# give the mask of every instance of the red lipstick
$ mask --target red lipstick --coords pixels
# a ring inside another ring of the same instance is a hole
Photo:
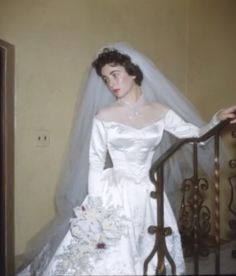
[[[114,89],[112,90],[114,93],[118,93],[120,90],[121,89]]]

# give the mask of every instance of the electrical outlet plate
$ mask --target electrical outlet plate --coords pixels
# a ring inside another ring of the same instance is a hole
[[[37,131],[36,132],[36,146],[42,147],[49,146],[50,144],[50,138],[49,131],[47,130],[39,130]]]

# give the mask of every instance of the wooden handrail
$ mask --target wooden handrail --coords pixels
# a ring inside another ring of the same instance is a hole
[[[209,139],[218,132],[222,130],[223,128],[229,124],[230,120],[228,119],[223,121],[222,121],[208,131],[206,133],[199,137],[195,137],[189,138],[180,139],[175,143],[159,158],[153,163],[149,172],[149,177],[150,175],[151,180],[155,180],[153,178],[157,169],[167,161],[176,151],[184,145],[190,143],[199,143],[204,142]]]

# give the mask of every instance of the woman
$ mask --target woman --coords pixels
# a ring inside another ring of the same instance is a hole
[[[235,106],[218,112],[207,126],[200,128],[193,124],[201,125],[203,124],[191,105],[164,77],[149,60],[133,49],[124,44],[118,44],[111,47],[105,48],[98,55],[92,65],[93,69],[88,80],[86,91],[78,124],[75,123],[74,139],[69,152],[71,156],[75,154],[78,138],[84,142],[80,152],[79,159],[84,158],[88,153],[89,161],[88,180],[88,194],[81,205],[77,198],[85,185],[75,183],[84,180],[87,176],[84,163],[69,164],[78,170],[65,170],[62,183],[70,184],[67,193],[65,184],[60,185],[60,195],[57,199],[58,207],[62,217],[71,217],[70,209],[74,207],[74,217],[70,219],[70,227],[65,236],[50,257],[46,258],[46,267],[40,266],[48,253],[39,255],[35,262],[24,271],[33,271],[42,275],[142,275],[144,261],[152,249],[155,238],[147,233],[148,226],[156,224],[156,211],[155,200],[150,197],[150,192],[153,188],[148,176],[150,167],[155,155],[165,150],[170,144],[171,136],[164,136],[164,131],[179,138],[198,136],[222,120],[232,118],[232,123],[236,123]],[[183,274],[185,269],[178,229],[169,201],[165,195],[164,201],[165,219],[165,225],[172,227],[172,234],[166,238],[167,247],[176,264],[176,274]],[[175,178],[182,173],[176,162],[168,173],[173,174]],[[147,271],[151,274],[155,273],[156,263],[153,259]],[[172,196],[180,188],[171,186],[165,188]],[[184,150],[181,154],[184,158],[188,156],[188,151]],[[171,273],[170,265],[166,262],[167,273]],[[91,122],[92,128],[91,135],[88,127]],[[178,115],[178,110],[180,115],[189,121],[188,123]],[[85,143],[89,134],[89,145]],[[203,162],[207,156],[202,153]],[[110,94],[106,91],[105,86],[110,90]],[[88,147],[90,152],[85,152]]]

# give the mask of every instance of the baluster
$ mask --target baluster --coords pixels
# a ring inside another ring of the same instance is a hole
[[[157,191],[159,195],[159,199],[157,207],[158,208],[157,217],[158,224],[157,235],[159,237],[158,242],[158,264],[156,272],[156,275],[164,275],[166,274],[165,261],[165,256],[171,266],[172,274],[175,275],[176,273],[176,266],[171,256],[168,251],[166,244],[165,239],[166,236],[172,234],[172,231],[170,227],[164,227],[164,166],[162,165],[158,171],[158,183],[159,183],[158,187],[159,187]]]
[[[228,179],[230,186],[230,201],[228,207],[231,214],[235,216],[234,217],[236,216],[236,212],[233,208],[233,203],[236,203],[234,202],[235,196],[235,191],[234,184],[236,184],[236,174],[232,174]],[[234,231],[235,234],[236,228],[236,220],[235,218],[229,220],[229,224],[230,228]],[[236,159],[234,158],[229,161],[229,167],[233,170],[235,170],[236,168]],[[236,249],[232,250],[232,257],[235,258],[236,258]],[[236,139],[236,131],[232,131],[232,138]]]
[[[176,273],[176,266],[174,261],[168,251],[165,240],[165,237],[173,233],[170,227],[164,227],[164,170],[163,165],[159,167],[157,173],[158,179],[156,180],[154,176],[155,174],[151,174],[151,180],[154,184],[157,192],[151,192],[151,197],[157,198],[157,226],[150,226],[148,229],[148,233],[156,235],[155,239],[155,243],[153,248],[151,252],[144,262],[144,275],[147,275],[148,267],[149,263],[157,252],[157,260],[156,275],[166,275],[165,257],[170,264],[172,274],[175,275]]]
[[[216,244],[215,257],[215,271],[216,275],[220,275],[220,202],[219,204],[220,196],[220,191],[219,187],[220,183],[220,177],[219,172],[220,168],[219,161],[219,132],[217,132],[214,137],[214,179],[215,197],[214,201],[215,205],[215,240]]]
[[[163,184],[164,179],[163,172],[163,167],[162,165],[158,171],[158,181],[159,185],[157,187],[157,191],[159,199],[157,203],[157,217],[158,227],[156,235],[157,235],[158,259],[158,263],[156,271],[156,275],[165,275],[166,273],[165,269],[164,256],[164,245],[163,241],[164,237],[163,235],[164,233],[163,228],[164,230],[164,211]]]
[[[198,255],[199,249],[198,251],[199,246],[198,242],[199,224],[199,217],[198,199],[199,195],[198,178],[198,151],[197,144],[195,141],[193,144],[193,179],[194,187],[193,206],[193,221],[194,249],[194,274],[197,275],[199,274],[199,253]]]

